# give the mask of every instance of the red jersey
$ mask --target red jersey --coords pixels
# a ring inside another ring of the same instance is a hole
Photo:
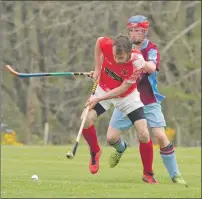
[[[113,45],[113,40],[109,38],[105,37],[104,37],[99,40],[100,49],[103,54],[103,62],[101,68],[101,73],[100,78],[99,85],[103,90],[108,91],[118,87],[125,81],[130,82],[128,83],[133,83],[129,89],[126,92],[119,96],[120,97],[124,97],[126,96],[135,90],[137,86],[136,81],[136,76],[134,79],[134,73],[136,69],[133,63],[135,60],[141,57],[143,58],[143,57],[140,51],[136,49],[132,50],[131,58],[128,62],[121,64],[116,63],[113,56],[113,49],[112,51]]]

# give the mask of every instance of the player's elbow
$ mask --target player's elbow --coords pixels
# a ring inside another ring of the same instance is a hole
[[[156,67],[151,67],[153,68],[150,68],[147,72],[150,74],[156,71]]]
[[[150,74],[156,71],[156,64],[152,62],[147,62],[146,64],[145,71]]]
[[[104,38],[105,37],[98,37],[97,42],[98,42]]]

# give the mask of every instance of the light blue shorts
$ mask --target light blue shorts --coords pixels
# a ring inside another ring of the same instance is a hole
[[[165,127],[166,125],[165,119],[161,109],[161,104],[157,102],[155,103],[154,103],[147,105],[144,106],[144,111],[147,122],[149,128],[156,127]],[[122,113],[119,109],[115,108],[112,115],[109,125],[113,128],[115,128],[121,130],[125,130],[129,129],[133,125],[130,119]]]

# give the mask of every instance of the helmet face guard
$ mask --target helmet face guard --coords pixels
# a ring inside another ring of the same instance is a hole
[[[135,28],[140,29],[142,29],[143,34],[141,37],[140,32],[138,36],[137,33],[132,33],[129,31],[130,38],[131,36],[134,41],[134,44],[139,44],[143,41],[146,36],[148,32],[149,27],[149,23],[147,18],[143,16],[139,15],[135,16],[134,16],[129,19],[127,25],[127,29],[130,30]],[[133,36],[130,34],[136,34],[136,36],[133,35]]]

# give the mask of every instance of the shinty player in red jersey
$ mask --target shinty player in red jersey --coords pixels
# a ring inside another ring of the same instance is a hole
[[[146,120],[144,114],[143,108],[143,104],[140,99],[140,95],[137,89],[136,80],[140,75],[144,71],[136,69],[136,65],[142,63],[143,57],[139,50],[135,49],[132,49],[132,43],[127,36],[119,35],[114,42],[111,38],[103,37],[98,38],[95,47],[95,71],[93,74],[93,79],[99,79],[99,83],[94,96],[89,99],[85,106],[90,106],[90,110],[88,114],[84,128],[82,133],[90,148],[90,152],[91,156],[89,166],[90,172],[93,174],[97,173],[99,169],[99,159],[102,152],[99,146],[96,134],[96,130],[94,126],[94,122],[98,116],[105,112],[113,105],[128,116],[132,123],[135,127],[138,135],[139,140],[146,145],[149,144],[150,138]],[[149,149],[147,154],[145,150],[145,156],[149,158],[150,154]],[[153,183],[158,183],[155,179]]]

